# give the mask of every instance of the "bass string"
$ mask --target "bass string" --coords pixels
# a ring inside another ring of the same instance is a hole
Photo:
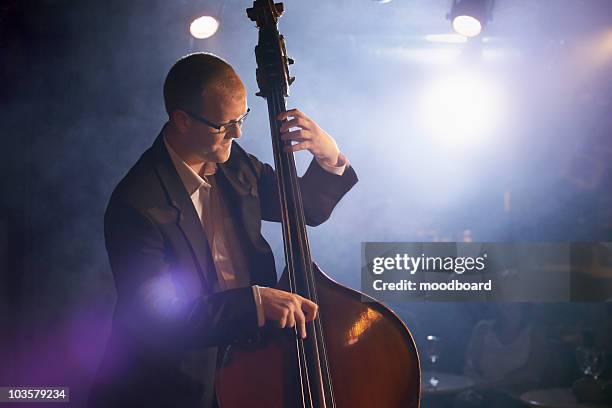
[[[304,288],[308,293],[305,295],[311,300],[318,304],[318,299],[315,281],[312,266],[311,253],[306,228],[303,205],[293,153],[288,152],[282,155],[283,149],[280,154],[287,160],[279,160],[279,162],[283,162],[282,166],[287,166],[280,169],[283,174],[282,179],[285,179],[285,171],[289,172],[289,178],[291,190],[289,194],[296,213],[294,218],[295,222],[294,226],[296,230],[293,236],[297,238],[297,242],[300,254],[297,258],[300,261],[306,282],[306,287]],[[329,400],[331,407],[335,406],[329,366],[321,321],[321,316],[313,322],[313,345],[314,353],[318,361],[318,375],[322,381],[319,381],[319,386],[322,387],[322,394],[325,400]],[[274,98],[275,106],[277,113],[284,111],[284,99],[278,91],[275,95],[278,99]],[[295,262],[295,253],[291,247],[291,258]],[[283,143],[279,138],[279,142],[283,147],[290,144],[290,142]],[[293,273],[296,271],[295,264],[292,264]],[[290,198],[286,196],[287,192],[284,192],[284,199]],[[303,349],[303,343],[300,338],[300,340]],[[327,386],[327,392],[325,392],[325,386]],[[292,280],[295,282],[295,275]],[[282,186],[287,186],[286,182]]]
[[[291,173],[290,177],[292,192],[297,209],[297,214],[298,232],[297,236],[299,243],[302,257],[301,257],[303,269],[307,282],[307,287],[309,298],[313,301],[318,304],[318,300],[316,284],[312,267],[312,261],[310,248],[305,225],[305,221],[301,191],[299,187],[296,166],[295,166],[293,153],[289,152],[287,158],[289,162],[288,169]],[[328,386],[328,393],[331,407],[335,406],[328,359],[326,347],[324,339],[321,315],[313,323],[314,328],[316,356],[319,362],[320,372],[324,381],[321,386]]]
[[[275,161],[277,169],[277,181],[283,222],[282,224],[283,228],[285,253],[289,285],[291,293],[297,293],[297,285],[295,273],[295,263],[293,247],[290,230],[288,201],[285,178],[286,174],[286,163],[283,159],[282,149],[284,145],[280,138],[279,123],[277,116],[282,110],[282,103],[278,99],[280,96],[280,92],[271,92],[269,99],[269,113],[272,130],[273,140],[273,151],[275,155]],[[313,407],[312,394],[310,391],[310,383],[308,374],[306,354],[303,341],[297,335],[296,330],[295,343],[300,383],[301,401],[304,408],[308,406]]]

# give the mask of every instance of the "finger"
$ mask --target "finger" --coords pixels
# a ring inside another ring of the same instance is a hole
[[[295,327],[296,323],[295,313],[296,307],[295,309],[292,305],[288,310],[287,317],[287,323],[286,327]]]
[[[305,142],[298,143],[294,145],[288,145],[284,147],[285,152],[296,152],[301,150],[305,150],[309,149],[312,145],[310,141],[303,141]]]
[[[281,328],[285,328],[287,323],[288,313],[289,312],[285,311],[282,316],[279,320],[279,327]]]
[[[287,132],[281,135],[281,140],[285,140],[300,141],[308,140],[310,139],[310,135],[309,133],[302,130],[303,129],[297,129],[299,130],[291,131]]]
[[[298,109],[293,108],[295,109],[291,109],[284,112],[279,113],[277,117],[279,120],[283,120],[287,118],[287,117],[306,116]]]
[[[318,313],[318,305],[315,303],[309,300],[304,298],[301,307],[306,317],[306,321],[311,321],[315,319]]]
[[[299,127],[305,129],[309,128],[309,124],[304,118],[298,117],[293,118],[293,119],[283,122],[280,128],[279,129],[281,133],[283,133],[294,127]]]
[[[295,317],[299,332],[301,338],[305,338],[307,333],[306,332],[306,318],[301,308],[302,307],[297,307],[295,313]]]

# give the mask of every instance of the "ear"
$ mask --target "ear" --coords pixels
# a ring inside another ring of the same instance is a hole
[[[179,132],[179,133],[183,134],[187,133],[190,128],[191,122],[191,118],[183,111],[178,109],[174,109],[171,114],[171,120],[174,125]]]

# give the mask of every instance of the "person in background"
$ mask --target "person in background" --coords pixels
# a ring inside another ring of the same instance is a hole
[[[502,408],[522,406],[518,398],[521,393],[539,386],[541,377],[548,359],[545,332],[542,328],[534,324],[532,304],[514,302],[496,304],[494,318],[490,320],[483,320],[477,323],[473,330],[466,354],[464,374],[474,380],[476,386],[456,397],[455,408],[490,407]]]

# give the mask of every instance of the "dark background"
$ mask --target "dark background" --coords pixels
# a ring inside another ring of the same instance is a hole
[[[302,109],[333,135],[359,174],[360,182],[338,207],[328,223],[310,232],[314,255],[323,269],[340,282],[359,289],[361,241],[610,241],[612,237],[612,114],[612,8],[608,0],[497,0],[484,42],[443,45],[427,42],[424,35],[451,32],[446,16],[450,0],[394,1],[388,4],[362,1],[287,1],[280,28],[287,38],[289,54],[297,61],[291,71],[297,78],[287,105]],[[265,102],[255,96],[255,28],[244,14],[248,1],[28,1],[0,2],[0,53],[2,140],[2,176],[0,315],[0,385],[71,385],[75,407],[82,405],[107,337],[115,293],[103,243],[102,216],[111,190],[144,150],[150,145],[165,121],[161,89],[167,70],[179,56],[198,51],[211,51],[227,59],[241,75],[249,91],[250,113],[240,143],[263,160],[271,161]],[[499,121],[478,139],[438,140],[420,124],[420,102],[428,93],[426,83],[461,70],[492,77],[500,89]],[[442,368],[461,372],[463,350],[475,322],[489,315],[488,304],[406,303],[392,306],[410,326],[418,344],[428,332],[440,335],[443,341]],[[576,336],[607,319],[604,304],[539,304],[539,316],[559,342],[564,341],[557,328]],[[191,20],[205,13],[220,17],[220,31],[208,40],[192,40],[187,29]],[[281,265],[280,227],[270,224],[263,226]],[[303,170],[309,161],[307,153],[298,155],[299,166]],[[570,366],[566,377],[577,375]]]

